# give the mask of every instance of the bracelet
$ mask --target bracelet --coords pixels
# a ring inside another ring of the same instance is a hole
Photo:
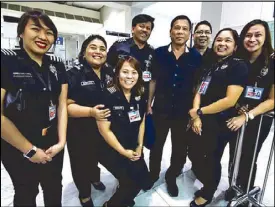
[[[249,116],[247,112],[245,112],[246,120],[247,123],[249,119]]]
[[[89,112],[89,116],[92,117],[92,110],[94,109],[90,108]]]

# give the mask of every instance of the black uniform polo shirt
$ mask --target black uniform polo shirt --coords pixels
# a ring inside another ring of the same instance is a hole
[[[107,87],[113,83],[113,76],[114,74],[112,68],[108,64],[104,64],[100,71],[101,80],[99,78],[89,64],[85,60],[84,63],[72,68],[72,69],[67,71],[69,86],[68,98],[74,100],[78,104],[82,106],[94,107],[98,104],[101,104],[102,99],[101,99],[103,92]]]
[[[203,78],[204,80],[207,76],[211,76],[211,80],[209,84],[208,88],[205,94],[201,94],[201,101],[200,108],[211,104],[227,96],[226,95],[227,87],[231,85],[238,85],[244,87],[247,80],[248,72],[248,68],[246,62],[240,59],[235,58],[231,56],[227,58],[220,62],[213,64],[210,68],[206,68]],[[225,119],[229,118],[231,109],[227,109],[229,110],[223,112]]]
[[[145,48],[139,49],[139,48],[135,43],[132,37],[127,39],[119,40],[114,43],[110,48],[108,52],[107,61],[110,64],[114,67],[115,67],[119,59],[129,55],[134,57],[140,62],[142,71],[148,71],[152,73],[152,69],[154,60],[154,50],[151,45],[150,46],[147,42],[144,47]],[[149,81],[145,81],[144,84],[146,90],[148,90],[149,85]]]
[[[181,118],[187,115],[189,110],[192,106],[193,94],[193,89],[195,74],[201,63],[201,55],[196,49],[192,48],[188,49],[190,51],[182,54],[177,60],[173,52],[170,44],[166,46],[160,47],[155,51],[156,59],[156,63],[154,67],[153,74],[153,79],[156,80],[155,100],[153,105],[154,113],[162,114],[172,118]]]
[[[106,89],[109,85],[113,83],[113,71],[111,67],[107,64],[103,65],[100,71],[101,79],[99,78],[89,64],[85,60],[82,64],[78,64],[70,70],[67,71],[69,85],[68,98],[74,100],[78,104],[82,106],[93,107],[99,104],[102,104],[103,100],[103,94]],[[82,117],[78,118],[70,117],[68,123],[68,135],[81,135],[79,134],[87,135],[87,133],[98,133],[97,128],[96,122],[95,118],[91,117]]]
[[[59,59],[44,55],[41,68],[34,60],[32,60],[25,50],[13,50],[1,49],[1,88],[6,89],[5,105],[4,114],[12,121],[22,134],[34,144],[39,146],[39,140],[36,136],[42,136],[42,129],[51,126],[51,128],[57,128],[57,114],[53,120],[49,121],[49,113],[50,99],[56,106],[57,111],[59,97],[61,90],[61,85],[67,83],[67,81],[64,64],[62,62],[58,62]],[[48,78],[50,78],[50,89],[49,86]],[[39,79],[43,79],[45,84]]]
[[[114,87],[109,88],[110,93],[106,93],[104,105],[111,110],[111,115],[108,119],[111,123],[111,129],[113,133],[114,133],[118,140],[125,149],[131,149],[135,150],[137,146],[138,142],[139,127],[143,119],[144,115],[146,111],[146,101],[144,95],[141,96],[134,93],[131,94],[130,102],[128,102],[123,93],[114,89]],[[128,113],[133,110],[137,110],[141,116],[139,121],[130,122],[129,114]]]
[[[252,109],[262,102],[268,99],[271,87],[274,83],[274,59],[270,58],[269,62],[269,66],[265,64],[265,60],[264,60],[263,55],[256,59],[256,60],[253,64],[248,63],[249,68],[248,79],[246,86],[249,86],[253,87],[257,85],[258,88],[263,88],[264,90],[260,100],[258,100],[245,97],[245,93],[246,89],[245,88],[238,102],[241,106],[249,104],[248,105],[250,110],[251,109]]]

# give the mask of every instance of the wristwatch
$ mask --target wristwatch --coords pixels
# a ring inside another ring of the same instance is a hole
[[[255,118],[253,114],[248,112],[248,116],[250,120],[253,120]]]
[[[24,157],[28,159],[32,158],[35,154],[37,150],[37,147],[33,145],[33,146],[27,153],[23,154]]]
[[[197,108],[197,114],[200,118],[203,114],[203,113],[200,107],[198,110]]]

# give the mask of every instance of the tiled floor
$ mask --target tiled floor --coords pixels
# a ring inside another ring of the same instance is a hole
[[[171,198],[167,193],[167,192],[164,180],[164,174],[170,163],[171,147],[170,134],[169,134],[164,150],[162,162],[162,169],[160,178],[151,190],[146,192],[140,192],[138,196],[135,198],[136,206],[189,206],[190,201],[192,200],[193,194],[201,185],[200,181],[195,181],[195,177],[191,170],[191,164],[189,160],[184,167],[183,172],[184,173],[177,178],[177,183],[179,187],[179,196],[176,198]],[[68,156],[67,152],[66,150],[63,171],[63,206],[80,206],[78,198],[78,192],[72,179]],[[104,167],[100,166],[102,169],[101,179],[105,184],[107,188],[104,192],[97,192],[92,186],[92,197],[96,206],[102,206],[103,202],[109,199],[116,189],[117,183],[115,179]],[[271,145],[274,134],[274,127],[272,127],[271,131],[261,150],[258,161],[258,171],[255,185],[262,186],[264,178],[266,165],[267,164]],[[222,159],[222,167],[223,165],[222,178],[219,187],[215,194],[215,198],[210,206],[226,206],[227,202],[223,200],[223,193],[228,187],[227,170],[229,154],[227,146]],[[1,162],[1,206],[12,206],[13,200],[13,193],[14,193],[10,178]],[[270,170],[268,181],[264,198],[264,204],[267,206],[274,206],[274,157],[272,163]],[[41,191],[37,197],[37,202],[38,206],[43,206],[43,197]],[[149,151],[145,149],[145,159],[148,165]]]

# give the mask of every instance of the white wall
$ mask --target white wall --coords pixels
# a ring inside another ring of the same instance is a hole
[[[250,21],[254,19],[261,19],[267,21],[274,21],[273,15],[274,9],[274,2],[223,2],[223,5],[221,19],[221,23],[220,27],[222,28],[227,27],[233,27],[240,28]]]

